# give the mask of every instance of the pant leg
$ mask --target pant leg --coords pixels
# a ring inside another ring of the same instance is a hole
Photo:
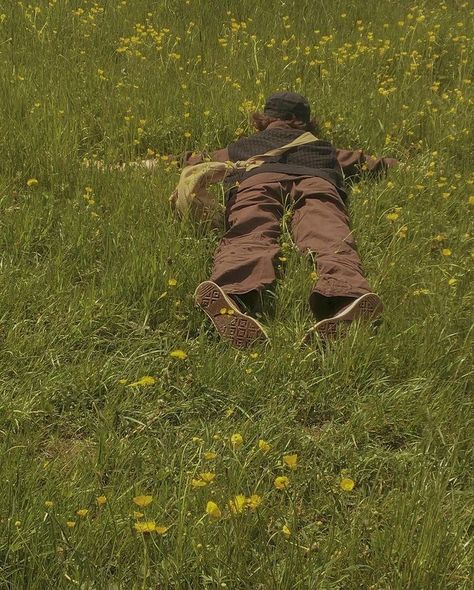
[[[369,284],[365,278],[344,202],[333,185],[323,179],[307,177],[293,183],[292,197],[295,201],[292,228],[295,241],[300,251],[314,253],[316,257],[316,267],[318,278],[310,297],[310,303],[313,311],[320,317],[331,315],[353,298],[371,291]]]
[[[255,182],[243,183],[229,201],[227,207],[227,216],[229,228],[220,243],[215,254],[211,280],[221,286],[226,293],[238,295],[264,289],[275,281],[274,263],[279,251],[280,221],[283,213],[282,188],[279,182],[266,181],[262,183],[255,175]]]

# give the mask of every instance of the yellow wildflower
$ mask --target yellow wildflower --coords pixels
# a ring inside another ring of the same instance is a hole
[[[284,476],[277,476],[274,481],[274,485],[277,489],[282,490],[288,487],[290,483],[290,481],[288,477]]]
[[[137,511],[133,511],[133,513],[132,514],[134,518],[138,519],[144,516],[145,515],[141,512]]]
[[[78,516],[83,518],[86,517],[89,512],[89,510],[85,508],[83,508],[78,510],[77,509],[76,513]]]
[[[252,494],[248,499],[247,497],[247,505],[250,509],[254,510],[260,506],[263,500],[262,497],[256,494]]]
[[[283,458],[283,463],[292,470],[296,470],[297,468],[298,455],[296,454],[290,454],[288,455],[284,455]]]
[[[35,178],[29,178],[26,183],[28,187],[33,187],[38,185],[38,180]]]
[[[350,478],[346,477],[341,479],[340,484],[341,489],[345,491],[352,491],[355,485],[355,481]]]
[[[177,285],[177,279],[174,278],[170,278],[168,281],[168,286],[169,286],[173,287]]]
[[[168,527],[161,525],[157,525],[155,529],[156,531],[159,535],[163,535],[168,531],[169,527]]]
[[[207,482],[201,479],[194,479],[194,477],[191,481],[191,484],[193,488],[198,488],[205,487],[207,484]]]
[[[212,460],[216,459],[217,455],[218,454],[212,451],[208,451],[203,453],[203,456],[205,460]]]
[[[44,502],[44,506],[48,509],[52,508],[53,506],[53,502],[48,500]]]
[[[206,507],[206,513],[211,517],[216,519],[220,518],[222,514],[221,511],[216,503],[212,501],[208,501]]]
[[[198,437],[192,437],[192,442],[196,443],[197,444],[202,444],[204,442],[202,438]]]
[[[182,350],[178,349],[171,352],[170,351],[170,355],[173,359],[174,358],[181,360],[185,360],[187,357],[188,356],[186,352]]]
[[[107,497],[104,495],[102,495],[96,498],[97,505],[101,506],[105,505],[107,501]]]
[[[69,528],[74,528],[76,526],[76,522],[74,521],[66,521],[66,526]]]
[[[200,473],[200,477],[204,482],[208,483],[212,482],[215,478],[215,473],[211,472],[202,472],[204,473]]]
[[[291,531],[287,525],[285,524],[282,528],[282,532],[287,539],[291,534]]]
[[[458,281],[457,280],[456,278],[451,278],[448,280],[448,284],[451,286],[456,285]]]
[[[271,445],[266,441],[262,439],[261,438],[258,442],[258,447],[262,452],[266,453],[271,449]]]
[[[237,495],[236,495],[234,499],[229,501],[229,505],[231,512],[235,514],[237,513],[241,513],[245,509],[247,502],[245,495],[241,494]]]
[[[474,205],[474,196],[470,196],[468,200],[469,205]]]
[[[240,447],[243,443],[243,438],[241,434],[239,433],[234,433],[236,434],[232,434],[230,438],[231,442],[234,447]]]
[[[145,507],[151,504],[154,498],[150,495],[138,495],[133,498],[133,502],[140,507]]]
[[[398,219],[399,218],[399,214],[395,212],[393,212],[388,214],[387,213],[386,218],[390,221],[394,221]]]
[[[156,379],[154,377],[150,376],[145,376],[143,377],[137,381],[130,384],[129,383],[129,387],[149,386],[154,384],[156,383]]]
[[[447,257],[452,255],[452,253],[451,249],[447,248],[443,248],[442,251],[442,255]]]
[[[137,522],[134,524],[134,528],[138,533],[142,533],[143,534],[155,532],[157,529],[155,522],[156,521],[143,521],[141,522]]]

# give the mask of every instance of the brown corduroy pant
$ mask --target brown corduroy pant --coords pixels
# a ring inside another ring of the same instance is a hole
[[[263,290],[276,280],[275,265],[279,254],[280,222],[289,199],[293,209],[291,224],[293,238],[297,247],[301,252],[315,254],[317,279],[310,296],[310,306],[318,318],[330,316],[353,298],[371,291],[368,282],[364,277],[344,202],[333,185],[322,178],[278,174],[262,173],[246,179],[228,201],[227,210],[228,230],[222,239],[215,254],[211,279],[230,295],[240,295]]]

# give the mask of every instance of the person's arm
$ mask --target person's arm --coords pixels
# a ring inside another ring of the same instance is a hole
[[[336,149],[336,156],[341,167],[345,177],[355,179],[359,178],[364,175],[372,177],[378,177],[387,172],[388,169],[393,167],[398,164],[397,160],[393,158],[389,158],[369,156],[365,155],[363,150],[354,150]]]
[[[201,163],[205,161],[209,161],[226,162],[230,159],[229,153],[227,148],[223,148],[217,150],[210,153],[202,152],[184,152],[182,159],[182,167]]]

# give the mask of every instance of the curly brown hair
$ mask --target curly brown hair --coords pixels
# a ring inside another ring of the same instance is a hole
[[[251,122],[257,131],[262,131],[266,129],[270,123],[279,120],[283,120],[293,128],[308,131],[316,135],[319,135],[321,129],[319,123],[316,119],[311,119],[310,121],[306,122],[299,120],[293,115],[278,117],[273,117],[257,111],[251,114]]]

